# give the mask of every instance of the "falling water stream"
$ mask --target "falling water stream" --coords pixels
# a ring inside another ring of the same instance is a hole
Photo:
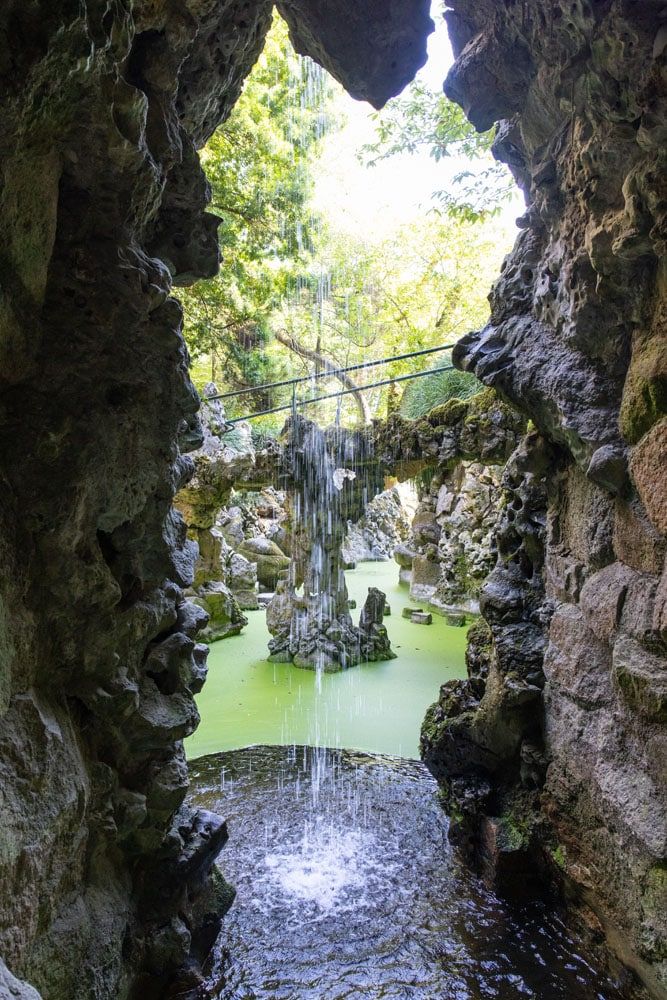
[[[534,898],[512,903],[500,899],[453,856],[447,837],[448,820],[438,801],[436,783],[416,757],[419,721],[443,680],[463,674],[464,631],[438,623],[428,632],[399,618],[408,594],[394,593],[389,629],[397,660],[354,666],[340,674],[318,675],[286,663],[267,663],[265,625],[251,620],[250,634],[216,644],[210,659],[211,675],[199,701],[204,723],[189,744],[192,803],[227,816],[230,839],[218,863],[238,893],[207,965],[208,987],[217,1000],[505,1000],[622,1000],[633,995],[629,986],[612,981],[568,929],[554,901]],[[309,560],[303,559],[303,605],[313,604],[302,624],[326,635],[331,624],[347,626],[347,595],[330,512],[351,516],[344,502],[353,482],[362,487],[363,460],[338,429],[316,461],[295,457],[294,535],[309,527]],[[314,262],[310,273],[297,276],[286,298],[286,312],[304,296],[312,295],[312,332],[321,335],[335,280],[322,262]],[[321,71],[308,60],[300,65],[307,87],[294,87],[293,144],[299,145],[304,106],[316,107],[325,86]],[[309,217],[298,223],[293,238],[301,250],[317,220]],[[324,131],[327,122],[320,114],[316,127]],[[289,581],[295,596],[302,581]],[[340,487],[334,474],[350,477]],[[336,485],[323,493],[324,478]],[[431,645],[427,656],[414,656]]]

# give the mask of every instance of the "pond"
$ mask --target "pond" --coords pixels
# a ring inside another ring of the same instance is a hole
[[[322,675],[320,686],[314,672],[267,661],[269,637],[264,611],[248,612],[249,624],[242,634],[211,645],[208,680],[197,700],[202,720],[197,732],[185,743],[189,759],[217,751],[259,744],[301,744],[351,748],[418,759],[419,730],[427,707],[437,699],[440,685],[449,679],[465,676],[466,628],[448,626],[442,616],[434,615],[432,625],[416,625],[400,616],[403,606],[420,606],[409,599],[408,587],[398,584],[398,567],[393,561],[363,563],[347,574],[348,591],[357,602],[356,619],[370,586],[377,586],[387,594],[392,613],[385,621],[397,659],[358,666],[343,672]]]
[[[512,903],[501,899],[457,861],[447,840],[447,818],[437,802],[435,782],[421,763],[396,757],[304,747],[256,747],[207,756],[191,763],[191,803],[228,816],[230,839],[218,863],[238,894],[225,920],[208,969],[208,987],[216,1000],[520,1000],[618,1000],[632,996],[630,988],[610,979],[569,929],[555,902],[535,897]]]

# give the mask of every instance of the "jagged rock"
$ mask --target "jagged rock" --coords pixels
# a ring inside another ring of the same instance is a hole
[[[361,5],[347,5],[344,17],[336,7],[314,8],[303,0],[281,0],[277,6],[290,27],[290,37],[297,51],[310,55],[327,68],[355,98],[367,100],[375,107],[379,107],[401,90],[426,60],[425,38],[434,27],[429,15],[429,0],[410,0],[399,8],[387,0],[379,0]]]
[[[257,567],[256,563],[252,562],[239,553],[233,553],[229,562],[229,583],[233,592],[244,591],[254,591],[257,583]]]
[[[628,703],[641,715],[652,721],[663,723],[667,722],[667,662],[664,656],[657,656],[649,652],[637,642],[629,636],[620,636],[615,643],[613,649],[612,671],[614,680]]]
[[[390,642],[386,628],[383,623],[386,607],[386,595],[376,587],[369,587],[367,597],[360,614],[359,625],[361,652],[363,660],[370,662],[393,659],[396,655],[391,648]]]
[[[223,507],[218,517],[218,521],[221,533],[230,547],[234,550],[238,549],[245,539],[244,521],[242,512],[240,508],[236,506],[225,508]]]
[[[411,489],[406,488],[406,484],[399,484],[375,496],[367,506],[363,516],[357,524],[349,524],[343,548],[343,555],[346,563],[355,563],[365,561],[376,561],[388,559],[408,536],[410,529],[410,519],[413,514],[416,498]]]
[[[237,635],[248,622],[247,618],[243,615],[238,603],[231,591],[226,585],[220,582],[211,582],[198,590],[193,602],[197,604],[207,612],[209,619],[207,626],[201,631],[201,637],[204,642],[210,642],[225,638],[231,635]]]
[[[648,515],[657,531],[662,535],[667,535],[667,415],[648,431],[633,450],[631,469],[633,479]]]
[[[41,1000],[40,994],[29,984],[14,977],[0,959],[0,996],[5,1000]]]
[[[427,718],[423,735],[423,757],[441,782],[459,842],[478,849],[490,824],[513,813],[516,826],[531,830],[529,854],[550,858],[549,844],[566,845],[566,878],[581,890],[643,980],[656,996],[667,987],[664,921],[656,920],[658,870],[664,873],[667,832],[667,805],[664,786],[665,725],[661,723],[665,653],[664,614],[665,520],[664,516],[665,324],[665,201],[657,195],[667,166],[663,30],[646,4],[573,5],[538,3],[511,8],[488,1],[452,0],[446,15],[456,60],[444,87],[480,129],[499,119],[493,151],[510,166],[528,201],[517,240],[491,293],[491,318],[483,330],[467,334],[453,350],[454,365],[471,372],[530,417],[543,439],[513,459],[504,478],[507,501],[494,536],[499,561],[481,592],[481,609],[492,633],[488,674],[483,686],[471,677],[464,713],[446,692]],[[614,872],[613,885],[598,873]]]
[[[197,723],[192,688],[201,681],[201,650],[186,632],[181,670],[152,679],[145,659],[154,644],[179,633],[179,617],[194,634],[197,615],[184,610],[183,589],[194,584],[195,543],[171,502],[195,474],[200,490],[184,500],[191,532],[214,527],[209,515],[225,491],[217,456],[187,457],[205,444],[182,331],[182,313],[171,286],[214,274],[221,258],[215,234],[219,219],[206,209],[211,193],[196,153],[230,110],[261,48],[272,17],[270,1],[180,4],[139,0],[131,4],[10,2],[0,12],[2,39],[0,133],[12,140],[2,143],[3,292],[0,313],[2,503],[0,507],[0,730],[3,845],[0,882],[4,887],[0,925],[0,951],[9,966],[51,1000],[120,1000],[130,993],[163,997],[190,940],[196,942],[211,865],[224,840],[213,821],[203,824],[197,878],[188,864],[170,863],[171,849],[185,844],[193,821],[185,809],[175,829],[167,806],[153,813],[149,804],[155,773],[182,762],[181,736]],[[291,31],[357,89],[379,101],[401,87],[423,58],[430,24],[424,0],[386,12],[369,3],[341,3],[321,9],[292,4]],[[350,27],[363,24],[355,52],[338,46],[335,25]],[[147,825],[130,834],[146,794]],[[165,886],[158,923],[147,916]],[[412,43],[407,58],[392,56],[406,39]],[[116,800],[124,828],[121,840],[113,817]],[[115,794],[122,787],[136,793],[134,803]],[[371,40],[373,59],[357,58]],[[159,971],[149,955],[162,955]]]
[[[479,589],[493,566],[495,559],[492,542],[493,531],[497,519],[500,491],[499,472],[477,463],[459,462],[444,470],[437,471],[431,480],[428,490],[421,498],[408,545],[394,556],[404,570],[410,567],[409,582],[414,599],[429,601],[432,608],[442,614],[465,611],[478,612]]]

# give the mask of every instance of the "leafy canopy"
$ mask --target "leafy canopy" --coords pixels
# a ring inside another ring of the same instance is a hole
[[[336,138],[344,123],[344,93],[310,61],[298,58],[291,48],[284,23],[276,17],[264,51],[228,121],[218,129],[202,155],[212,190],[212,208],[219,216],[223,262],[219,275],[184,290],[185,334],[194,362],[193,375],[199,388],[213,376],[222,391],[251,387],[325,369],[357,364],[454,342],[461,334],[484,323],[488,317],[487,292],[507,243],[507,234],[492,216],[500,196],[494,179],[492,196],[483,195],[481,205],[462,198],[460,186],[449,195],[440,194],[440,211],[418,210],[409,222],[394,225],[382,239],[373,233],[350,234],[340,223],[335,203],[314,211],[312,195],[325,135],[336,156]],[[492,137],[475,133],[458,107],[417,82],[375,118],[379,138],[365,149],[370,164],[403,152],[415,153],[426,148],[435,159],[461,157],[463,163],[485,163]],[[398,386],[365,391],[366,408],[352,394],[305,410],[321,422],[359,419],[367,408],[376,416],[397,403]],[[290,403],[290,387],[252,392],[228,404],[228,415],[235,416]],[[439,354],[352,373],[360,386],[443,363]],[[436,404],[447,387],[438,375],[406,383],[404,411],[416,414],[426,396]],[[301,399],[340,390],[340,380],[328,377],[299,387]],[[282,425],[284,413],[253,422],[253,427],[275,432]]]
[[[437,163],[446,158],[457,158],[464,163],[454,176],[452,190],[441,189],[433,193],[436,206],[449,214],[472,221],[479,221],[500,211],[503,202],[508,199],[515,187],[506,166],[494,161],[491,152],[494,130],[479,134],[467,119],[459,106],[417,79],[398,97],[389,102],[383,110],[375,114],[376,140],[363,146],[361,153],[369,167],[400,153],[413,154],[425,149]]]

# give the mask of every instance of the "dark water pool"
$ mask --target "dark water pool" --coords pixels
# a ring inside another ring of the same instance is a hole
[[[621,1000],[632,995],[627,987],[609,980],[568,931],[556,911],[537,901],[519,905],[503,902],[453,859],[447,840],[447,821],[435,798],[435,783],[422,765],[414,761],[341,750],[329,751],[300,747],[257,747],[207,756],[191,763],[193,802],[228,816],[231,838],[219,862],[226,877],[237,889],[237,899],[226,919],[212,961],[210,981],[219,1000],[517,1000]]]

